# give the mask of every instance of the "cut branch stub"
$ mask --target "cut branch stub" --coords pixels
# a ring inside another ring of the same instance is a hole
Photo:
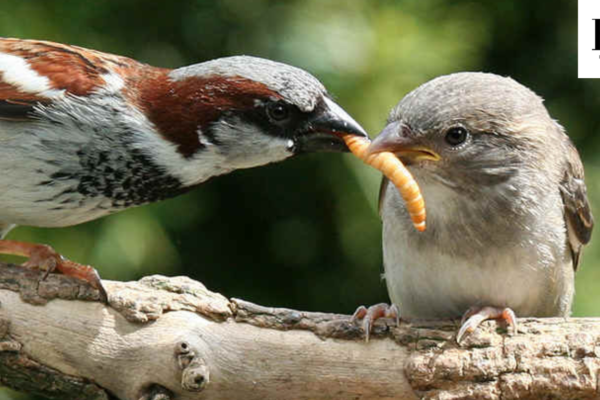
[[[197,353],[197,351],[193,350],[188,342],[182,341],[177,344],[175,351],[179,366],[182,370],[181,384],[183,389],[193,392],[199,392],[205,389],[210,381],[209,369],[205,362]]]

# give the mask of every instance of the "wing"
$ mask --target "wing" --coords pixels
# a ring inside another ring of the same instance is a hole
[[[586,186],[584,180],[584,170],[578,152],[571,142],[569,141],[567,145],[567,160],[564,167],[564,173],[560,188],[565,210],[565,216],[569,243],[573,257],[573,266],[576,271],[579,263],[583,245],[587,244],[590,240],[594,222],[587,196]]]
[[[387,188],[389,184],[389,179],[384,176],[382,179],[380,186],[379,195],[378,209],[380,217],[382,217],[381,212],[382,214],[382,209],[384,202],[387,189]]]
[[[35,105],[39,102],[33,101],[29,101],[13,99],[9,98],[9,99],[0,100],[0,120],[11,121],[25,121],[31,118],[32,112]]]
[[[140,63],[127,58],[67,45],[43,41],[0,38],[0,120],[19,121],[30,119],[35,106],[39,104],[47,104],[68,94],[79,96],[85,96],[100,88],[108,88],[116,80],[108,78],[123,74],[124,69],[136,68]]]

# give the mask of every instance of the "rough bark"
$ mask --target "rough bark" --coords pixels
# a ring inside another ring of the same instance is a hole
[[[442,399],[598,399],[598,372],[600,364],[600,319],[521,319],[517,335],[509,336],[504,328],[494,322],[486,323],[459,347],[455,342],[456,321],[422,321],[402,322],[398,328],[379,322],[369,343],[365,343],[361,328],[352,323],[349,316],[262,307],[237,299],[228,299],[187,278],[148,277],[136,282],[104,282],[109,293],[110,307],[95,301],[97,294],[83,283],[67,277],[52,275],[42,282],[40,273],[15,266],[0,264],[0,383],[15,389],[61,399],[133,399],[138,400],[199,399]]]

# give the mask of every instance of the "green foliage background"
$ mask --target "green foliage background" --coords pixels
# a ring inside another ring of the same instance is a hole
[[[487,71],[511,76],[543,96],[551,114],[564,125],[582,153],[585,162],[589,195],[596,212],[600,203],[600,139],[596,133],[600,124],[600,81],[577,79],[577,10],[575,1],[539,0],[470,1],[414,0],[236,0],[145,1],[139,0],[0,1],[0,36],[43,39],[67,43],[128,56],[157,66],[176,67],[234,54],[249,54],[286,62],[304,68],[320,78],[341,105],[375,136],[384,125],[389,110],[410,90],[435,76],[460,71]],[[134,209],[83,225],[63,229],[17,228],[10,238],[47,243],[74,260],[96,266],[105,279],[132,280],[148,274],[187,275],[228,296],[242,298],[265,305],[351,314],[357,305],[388,301],[385,287],[380,278],[382,267],[380,224],[376,209],[379,175],[348,154],[315,154],[260,168],[241,171],[211,180],[187,195],[158,204]],[[600,251],[597,234],[585,252],[578,278],[574,316],[598,316]],[[24,399],[30,397],[0,390],[0,399]]]

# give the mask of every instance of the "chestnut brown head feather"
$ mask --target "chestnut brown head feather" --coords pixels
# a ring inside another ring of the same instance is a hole
[[[229,117],[227,124],[233,123],[231,117],[239,116],[248,123],[259,123],[264,120],[265,107],[268,103],[281,102],[298,114],[304,114],[307,118],[319,105],[323,106],[323,98],[328,95],[322,84],[306,71],[284,64],[260,58],[245,56],[223,58],[170,71],[163,70],[151,79],[146,78],[140,85],[138,101],[151,121],[165,138],[176,145],[179,153],[186,157],[190,157],[203,148],[202,137],[207,138],[214,142],[218,141],[211,129],[224,117]],[[265,133],[269,135],[269,126],[263,126]]]
[[[209,76],[192,76],[176,81],[171,80],[165,73],[151,80],[147,80],[142,88],[140,87],[139,102],[150,120],[157,128],[164,138],[176,144],[180,153],[186,157],[193,155],[202,147],[199,136],[202,132],[207,133],[211,124],[218,120],[223,112],[241,112],[254,108],[258,102],[281,99],[280,95],[269,89],[262,83],[239,77]]]
[[[170,78],[176,81],[183,80],[190,77],[198,77],[219,76],[229,78],[241,78],[263,84],[267,88],[273,92],[279,94],[285,101],[296,106],[301,112],[309,112],[313,110],[319,101],[326,93],[324,86],[313,76],[304,70],[285,64],[261,58],[246,56],[233,56],[177,69],[169,74]]]

